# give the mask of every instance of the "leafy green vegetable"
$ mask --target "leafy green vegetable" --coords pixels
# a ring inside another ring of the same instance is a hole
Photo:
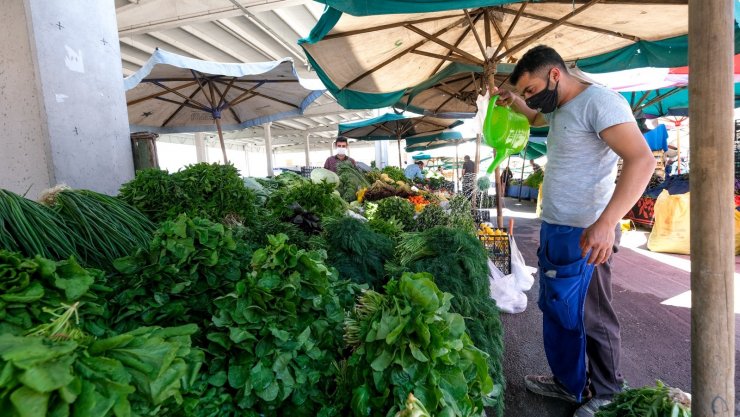
[[[543,183],[544,179],[544,170],[540,169],[535,171],[524,180],[524,185],[536,189]]]
[[[458,194],[449,199],[449,221],[448,226],[454,229],[461,230],[475,236],[476,227],[475,222],[472,216],[472,208],[469,200],[463,194]]]
[[[48,194],[46,201],[75,233],[70,237],[77,241],[82,263],[107,270],[111,270],[113,261],[118,258],[135,252],[138,248],[147,246],[155,227],[144,215],[131,206],[118,199],[88,190],[78,190],[62,189]]]
[[[616,395],[610,404],[601,408],[595,415],[599,417],[691,417],[691,400],[687,394],[678,389],[665,386],[662,381],[658,380],[655,387],[646,387],[635,389],[628,389]]]
[[[120,191],[119,198],[137,208],[143,213],[149,216],[152,221],[159,222],[175,218],[183,212],[191,217],[199,217],[219,222],[228,217],[234,217],[239,223],[249,224],[255,214],[255,193],[245,185],[236,168],[232,165],[199,163],[172,174],[147,170],[139,171],[135,179],[124,185]]]
[[[213,358],[208,361],[209,377],[201,381],[198,404],[191,404],[194,416],[212,415],[275,416],[329,416],[338,415],[334,405],[335,377],[338,371],[336,364],[342,345],[341,324],[345,315],[341,303],[333,288],[337,279],[323,263],[324,253],[301,250],[287,242],[286,235],[270,236],[268,246],[255,252],[252,259],[253,271],[238,282],[234,292],[214,300],[217,310],[213,318],[214,327],[209,332],[209,351]],[[216,404],[206,399],[219,399]]]
[[[372,230],[378,233],[382,234],[391,239],[394,243],[398,243],[402,235],[403,231],[403,225],[394,219],[386,220],[375,218],[369,219],[368,225]]]
[[[328,263],[337,269],[341,278],[348,279],[358,283],[365,283],[373,287],[380,287],[384,282],[384,263],[393,256],[394,246],[392,240],[384,235],[374,232],[368,225],[361,221],[350,217],[344,217],[326,223],[324,231],[328,247]]]
[[[97,335],[103,334],[102,325],[106,309],[102,295],[111,290],[103,286],[103,272],[95,269],[84,269],[72,258],[65,261],[55,262],[40,257],[24,258],[21,254],[0,250],[0,334],[22,335],[39,325],[49,322],[54,316],[54,310],[61,304],[72,304],[77,301],[83,301],[81,309],[86,318],[85,325],[87,329]],[[90,291],[94,287],[96,292]]]
[[[340,216],[344,210],[344,203],[338,195],[334,194],[335,184],[323,183],[301,183],[297,185],[282,188],[272,193],[267,203],[267,208],[271,210],[276,217],[285,220],[291,219],[294,213],[291,205],[295,203],[299,205],[307,212],[314,213],[322,219],[327,218]]]
[[[334,184],[339,184],[340,178],[336,173],[324,168],[316,168],[311,171],[310,175],[312,183],[320,183],[324,182]]]
[[[385,166],[381,171],[381,173],[385,173],[391,178],[396,181],[408,182],[408,180],[405,176],[403,169],[393,166]]]
[[[20,252],[29,257],[40,256],[51,259],[65,259],[78,254],[73,231],[64,223],[63,219],[52,210],[45,206],[6,190],[0,189],[0,249]]]
[[[399,223],[403,225],[404,230],[411,230],[414,226],[414,219],[415,211],[412,203],[403,198],[397,197],[390,197],[379,201],[377,209],[373,217],[379,219],[388,221],[395,218]]]
[[[192,219],[183,214],[177,220],[164,222],[156,232],[148,248],[140,250],[132,256],[121,258],[114,263],[120,274],[109,277],[109,282],[117,294],[111,299],[112,327],[119,331],[131,330],[138,326],[154,324],[172,326],[195,323],[206,329],[215,310],[212,300],[233,290],[234,286],[248,267],[253,248],[249,243],[242,240],[235,241],[231,230],[221,224],[198,218]]]
[[[503,362],[503,331],[499,311],[490,295],[488,273],[488,258],[485,250],[476,238],[465,232],[446,227],[435,227],[420,233],[405,234],[397,248],[397,261],[399,265],[387,265],[386,268],[392,273],[400,273],[405,271],[431,273],[435,278],[435,282],[441,290],[451,293],[454,297],[451,302],[452,310],[466,318],[465,322],[471,338],[475,345],[487,353],[489,369],[497,387],[504,388]],[[503,395],[496,397],[494,405],[501,415],[503,410]]]
[[[419,214],[416,219],[415,226],[415,231],[423,231],[438,226],[446,226],[449,222],[449,218],[447,214],[441,206],[434,204],[427,204]]]
[[[486,363],[486,354],[475,348],[465,331],[464,319],[458,314],[449,312],[451,295],[440,291],[429,274],[405,274],[398,280],[389,281],[385,288],[386,295],[371,290],[363,293],[351,315],[345,321],[345,340],[354,350],[348,361],[348,389],[352,389],[350,409],[353,415],[370,417],[391,415],[402,410],[411,391],[430,415],[459,416],[482,416],[494,388]]]
[[[353,165],[347,162],[342,162],[337,165],[337,172],[340,181],[337,190],[345,201],[350,202],[357,200],[357,193],[360,189],[370,187],[370,184],[362,173]]]

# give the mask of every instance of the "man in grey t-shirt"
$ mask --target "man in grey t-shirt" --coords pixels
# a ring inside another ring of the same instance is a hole
[[[500,90],[498,104],[510,106],[527,117],[533,126],[549,125],[547,168],[542,191],[542,227],[540,243],[540,299],[538,303],[543,312],[545,350],[554,376],[528,375],[524,383],[531,392],[580,403],[591,398],[575,412],[575,417],[590,417],[620,391],[623,380],[619,370],[620,348],[619,323],[611,303],[611,256],[618,246],[617,224],[642,194],[654,169],[655,161],[638,127],[627,103],[619,94],[603,87],[586,84],[570,75],[561,57],[551,47],[537,46],[526,53],[517,64],[509,79],[523,97]],[[566,278],[580,276],[583,283],[574,300],[581,302],[580,321],[568,316],[578,313],[578,309],[564,312],[557,302],[566,295],[556,293]],[[574,354],[572,347],[578,347],[578,332],[569,328],[573,325],[586,335],[583,352]],[[573,381],[571,369],[578,370],[580,358],[583,363],[583,386]],[[621,157],[623,161],[622,174],[615,186],[617,160]],[[569,273],[560,275],[559,265],[572,266]],[[573,392],[573,387],[584,387],[583,392]],[[587,369],[583,355],[588,357]]]

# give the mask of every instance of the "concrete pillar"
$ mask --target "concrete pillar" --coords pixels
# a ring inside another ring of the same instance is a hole
[[[195,133],[194,137],[194,141],[196,152],[196,159],[198,163],[205,162],[209,162],[209,158],[208,156],[206,140],[207,136],[206,133],[198,132],[200,133]]]
[[[34,198],[44,189],[58,183],[65,183],[72,187],[89,189],[110,194],[116,194],[120,185],[133,177],[134,171],[125,100],[114,2],[73,0],[65,1],[26,0],[8,2],[0,11],[0,69],[0,110],[2,114],[3,150],[0,154],[0,187],[22,193],[28,190],[27,197]]]
[[[388,141],[374,141],[375,149],[375,159],[377,169],[382,169],[388,165]]]
[[[311,133],[307,132],[304,134],[305,144],[305,164],[306,168],[311,166],[310,155],[310,134]]]
[[[267,158],[267,176],[270,177],[274,176],[273,172],[274,156],[272,147],[271,126],[271,121],[263,125],[264,129],[265,143],[265,150]]]
[[[246,168],[247,170],[246,174],[247,176],[251,176],[251,170],[249,158],[249,150],[248,145],[243,145],[243,149],[245,157]]]

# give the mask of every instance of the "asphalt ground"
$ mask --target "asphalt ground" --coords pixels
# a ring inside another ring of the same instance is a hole
[[[614,255],[613,286],[613,302],[621,323],[622,345],[621,369],[628,385],[634,387],[653,385],[656,379],[687,392],[691,392],[690,329],[689,285],[690,281],[689,256],[652,253],[645,247],[648,231],[638,230],[624,233],[620,251]],[[549,370],[542,344],[542,315],[536,304],[539,283],[536,277],[533,287],[527,293],[528,301],[527,310],[518,314],[503,314],[505,348],[504,369],[507,384],[505,394],[505,417],[571,417],[576,407],[563,401],[539,396],[526,391],[523,381],[526,374],[548,374]],[[540,221],[535,218],[533,203],[506,198],[504,215],[506,225],[514,217],[514,238],[528,266],[537,267],[536,251],[538,246]],[[740,348],[740,324],[738,288],[740,284],[736,278],[735,316],[736,348]],[[735,365],[736,387],[740,387],[740,368],[736,359]],[[736,393],[736,416],[740,416],[740,396]],[[740,270],[736,256],[736,272]],[[495,223],[495,210],[492,219]]]

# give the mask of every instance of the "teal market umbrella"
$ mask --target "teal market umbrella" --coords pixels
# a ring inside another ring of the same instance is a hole
[[[425,116],[409,117],[393,113],[389,113],[375,118],[356,122],[339,124],[339,135],[349,138],[368,141],[385,140],[396,140],[398,144],[399,156],[399,165],[402,169],[400,140],[407,138],[438,134],[461,124],[461,120],[441,119]]]

